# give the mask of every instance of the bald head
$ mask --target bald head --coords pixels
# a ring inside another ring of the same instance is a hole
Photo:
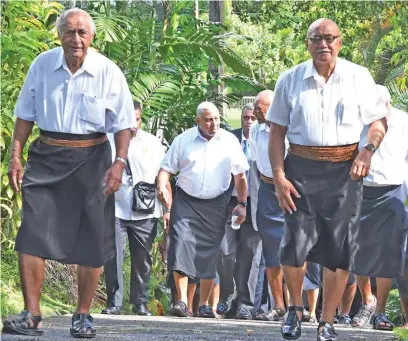
[[[334,32],[337,32],[336,35],[340,35],[340,33],[339,29],[337,25],[333,20],[325,18],[320,18],[312,23],[309,27],[307,33],[307,37],[310,37],[316,29],[324,27],[325,28],[333,28]]]
[[[273,100],[274,94],[275,93],[271,90],[264,90],[259,93],[256,98],[254,104],[255,109],[254,112],[259,123],[264,123],[266,119],[266,115],[267,111]]]
[[[269,106],[272,102],[274,96],[274,92],[271,90],[265,90],[258,93],[258,94],[255,100],[255,105],[257,102],[261,102]]]

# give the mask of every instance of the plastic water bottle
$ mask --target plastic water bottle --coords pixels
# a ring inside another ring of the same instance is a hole
[[[240,229],[240,224],[236,224],[236,222],[238,218],[238,212],[235,212],[231,219],[231,225],[232,229],[236,230]]]

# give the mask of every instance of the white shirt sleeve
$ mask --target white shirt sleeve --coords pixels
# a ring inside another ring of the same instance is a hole
[[[291,108],[288,97],[286,86],[286,80],[289,76],[289,74],[285,73],[278,78],[275,88],[274,94],[274,98],[267,112],[266,117],[267,120],[276,124],[283,126],[288,126],[290,121],[290,116]]]
[[[106,100],[106,107],[109,117],[111,121],[111,127],[110,131],[115,133],[121,130],[130,128],[134,127],[136,123],[135,118],[132,96],[123,73],[118,69],[111,81],[111,87]]]
[[[35,80],[37,79],[36,74],[38,59],[37,57],[32,63],[29,69],[23,86],[20,92],[16,105],[15,111],[15,115],[20,118],[27,121],[35,122],[37,118],[36,114],[35,95],[35,91],[36,87]]]
[[[378,92],[377,87],[368,69],[363,68],[358,77],[357,81],[358,83],[356,88],[359,89],[359,95],[356,97],[359,99],[360,111],[363,123],[366,125],[370,124],[377,120],[384,118],[388,115],[388,110],[385,104],[381,99]]]
[[[258,125],[252,125],[250,131],[249,136],[251,152],[251,159],[252,161],[256,161],[257,159],[256,142],[255,135],[255,127]]]
[[[246,157],[237,138],[235,136],[231,145],[231,153],[232,157],[231,164],[231,173],[234,175],[241,174],[245,172],[249,169],[249,165]]]
[[[180,143],[181,143],[179,135],[173,141],[169,149],[165,155],[162,163],[161,168],[174,175],[176,175],[180,170],[180,162],[179,158],[180,150]]]

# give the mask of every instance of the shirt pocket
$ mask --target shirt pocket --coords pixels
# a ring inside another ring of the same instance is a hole
[[[340,100],[338,104],[338,108],[340,116],[341,124],[346,125],[351,125],[355,124],[359,121],[360,111],[358,103],[355,100],[351,99],[345,100]]]
[[[80,111],[80,118],[85,121],[92,124],[96,128],[105,128],[105,111],[106,107],[104,99],[89,95],[83,94],[82,99],[82,107]]]

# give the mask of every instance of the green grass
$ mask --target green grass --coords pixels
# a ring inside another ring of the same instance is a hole
[[[240,128],[241,127],[241,123],[240,119],[230,119],[229,118],[228,123],[231,127],[231,128],[236,129]]]
[[[397,336],[398,340],[403,341],[404,341],[408,340],[408,329],[400,328],[395,328],[393,332]]]

